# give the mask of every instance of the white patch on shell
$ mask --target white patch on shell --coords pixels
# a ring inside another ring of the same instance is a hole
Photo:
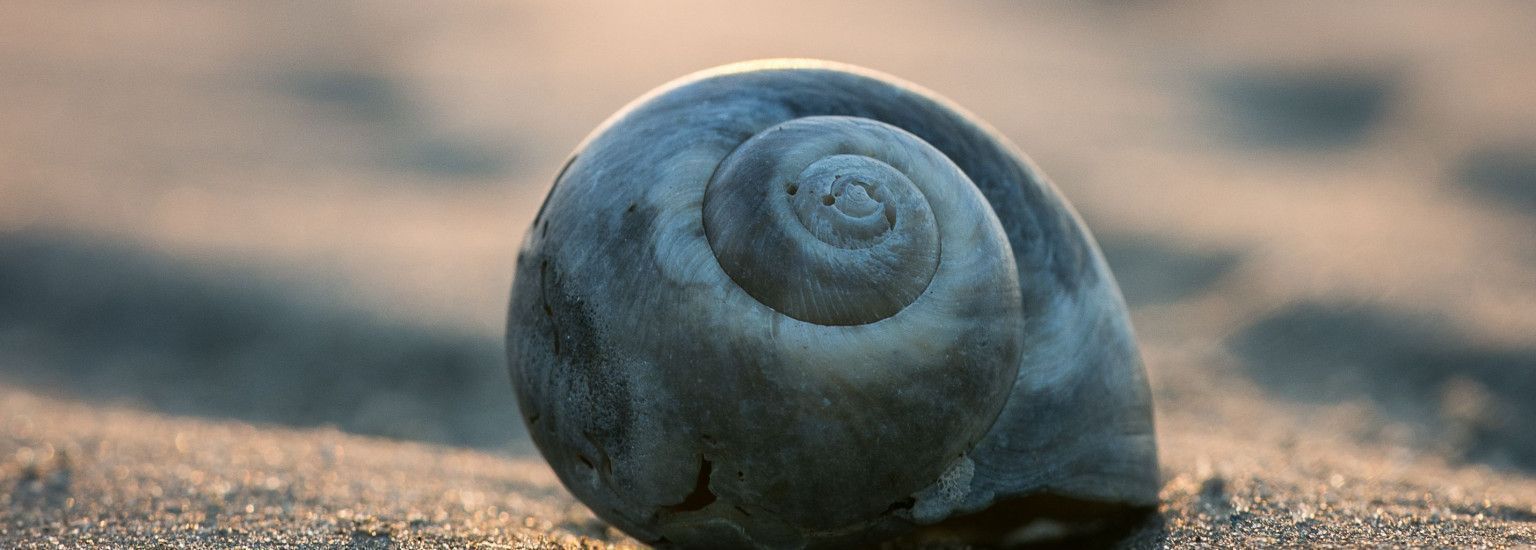
[[[916,494],[916,501],[912,509],[913,519],[920,524],[928,524],[935,523],[948,517],[960,503],[964,501],[970,489],[972,479],[976,471],[975,463],[967,456],[961,456],[946,470],[934,484]]]

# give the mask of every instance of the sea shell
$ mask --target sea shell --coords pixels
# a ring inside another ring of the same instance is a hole
[[[835,547],[876,541],[916,530],[947,530],[974,541],[994,541],[1061,501],[1116,509],[1155,506],[1159,486],[1150,397],[1139,353],[1118,288],[1089,232],[1059,193],[1008,141],[970,115],[928,91],[867,69],[814,61],[764,61],[725,66],[668,84],[622,109],[583,142],[562,170],[521,246],[512,292],[507,337],[510,371],[529,434],[565,485],[600,517],[645,543],[682,546]]]

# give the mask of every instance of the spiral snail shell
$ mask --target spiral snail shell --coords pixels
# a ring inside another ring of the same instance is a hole
[[[1154,506],[1159,488],[1150,399],[1144,372],[1120,293],[1092,238],[1063,198],[1005,139],[932,93],[868,70],[811,60],[736,64],[692,75],[654,91],[613,116],[580,145],[557,179],[522,243],[512,290],[507,339],[511,375],[528,432],[564,484],[600,517],[648,544],[685,546],[834,547],[876,541],[917,529],[986,525],[982,537],[1020,526],[1014,504],[1042,493],[1100,505]]]

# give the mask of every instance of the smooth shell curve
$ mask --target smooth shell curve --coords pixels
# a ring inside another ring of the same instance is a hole
[[[647,543],[686,546],[832,547],[875,541],[917,528],[980,518],[1010,502],[1040,494],[1126,506],[1154,506],[1159,485],[1149,391],[1121,296],[1092,238],[1060,194],[1003,138],[956,107],[912,85],[867,70],[822,62],[776,61],[732,65],[686,77],[640,98],[593,131],[563,169],[522,244],[513,285],[507,335],[510,371],[529,434],[566,486],[599,516]]]

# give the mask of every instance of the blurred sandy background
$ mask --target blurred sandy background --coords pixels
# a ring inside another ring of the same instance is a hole
[[[1095,231],[1132,307],[1156,393],[1170,507],[1164,515],[1177,541],[1179,520],[1234,511],[1254,488],[1331,486],[1380,511],[1382,492],[1419,477],[1472,478],[1451,496],[1423,498],[1410,486],[1405,515],[1436,509],[1435,498],[1485,503],[1496,534],[1530,533],[1536,513],[1536,367],[1536,5],[1527,2],[1415,3],[1104,2],[1070,4],[846,3],[179,2],[8,2],[0,11],[0,382],[13,424],[0,441],[0,475],[24,481],[40,447],[121,433],[89,425],[97,411],[130,411],[142,426],[254,423],[266,434],[313,427],[485,451],[504,468],[541,468],[522,432],[504,370],[500,338],[515,248],[564,158],[585,134],[630,100],[673,78],[718,64],[762,57],[816,57],[867,66],[917,82],[963,105],[1013,140],[1053,178]],[[271,437],[352,439],[327,429]],[[27,415],[51,418],[63,434],[41,432]],[[1311,497],[1299,524],[1327,514]],[[572,541],[558,520],[538,533]],[[9,518],[33,513],[13,498]],[[1343,467],[1331,462],[1357,456],[1370,463]]]

